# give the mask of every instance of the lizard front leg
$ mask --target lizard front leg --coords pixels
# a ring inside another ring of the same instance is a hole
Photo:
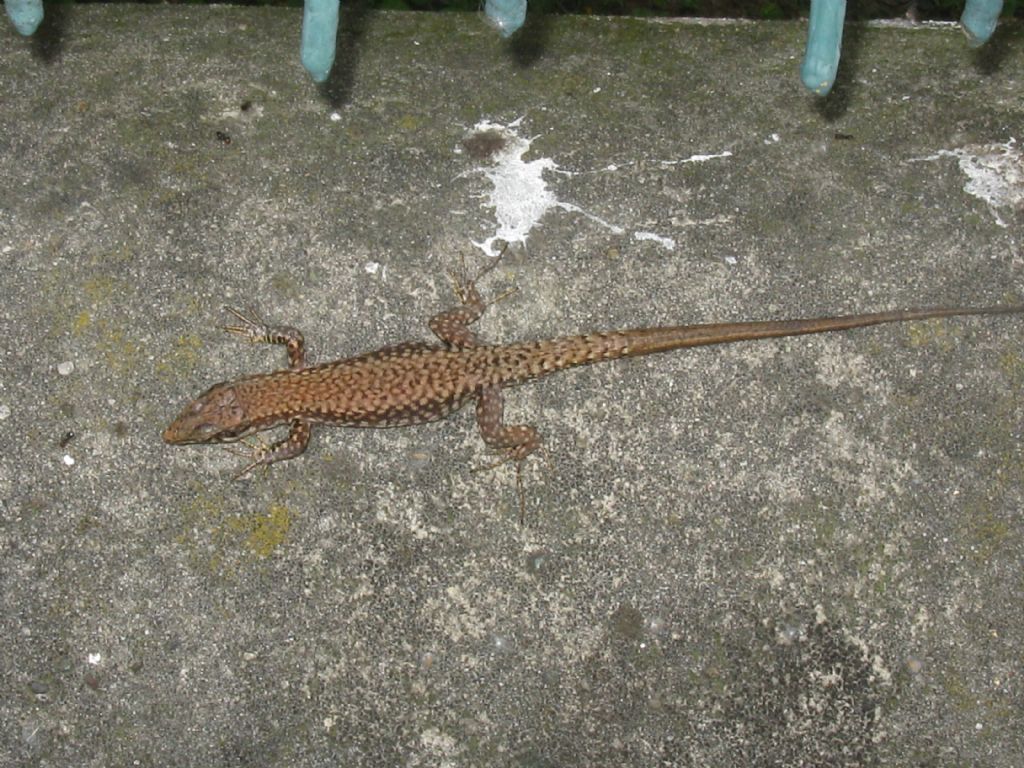
[[[238,479],[257,467],[262,466],[266,467],[274,463],[294,458],[302,454],[307,448],[311,435],[311,426],[309,422],[303,419],[295,419],[291,421],[289,433],[286,437],[269,445],[264,443],[258,437],[255,445],[245,444],[249,450],[246,454],[251,461],[233,477]]]
[[[469,326],[477,321],[489,305],[497,302],[509,295],[512,291],[504,293],[489,303],[484,302],[476,287],[476,283],[496,266],[508,248],[507,242],[497,257],[472,279],[466,277],[465,272],[451,274],[455,292],[460,302],[459,306],[436,315],[430,319],[429,325],[433,333],[442,341],[449,346],[456,349],[476,346],[480,341]]]
[[[466,348],[475,346],[479,343],[479,339],[469,326],[480,318],[487,306],[482,299],[473,281],[454,276],[455,291],[461,302],[459,306],[433,316],[429,322],[430,330],[442,341],[452,348]]]
[[[271,326],[264,322],[251,308],[246,312],[230,307],[225,308],[239,321],[240,325],[225,326],[223,330],[242,337],[252,343],[267,343],[285,346],[290,370],[299,370],[305,367],[305,354],[304,339],[301,332],[291,326]]]
[[[469,327],[476,322],[487,307],[476,288],[476,281],[468,279],[464,274],[451,274],[456,295],[462,303],[458,306],[430,317],[430,329],[436,337],[451,347],[458,349],[476,346],[480,341]]]

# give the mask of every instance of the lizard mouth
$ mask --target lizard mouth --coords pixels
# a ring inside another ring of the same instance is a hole
[[[219,425],[208,423],[183,425],[175,421],[164,430],[162,437],[165,443],[176,445],[235,442],[250,433],[250,429],[229,430]]]

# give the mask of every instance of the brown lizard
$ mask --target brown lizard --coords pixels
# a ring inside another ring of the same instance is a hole
[[[481,343],[470,327],[486,309],[473,281],[458,280],[455,287],[462,305],[433,317],[428,326],[444,344],[404,343],[348,358],[306,367],[303,335],[295,328],[267,325],[253,314],[229,309],[241,324],[224,329],[250,340],[286,346],[289,369],[247,376],[214,385],[189,404],[162,434],[169,444],[228,443],[287,423],[290,434],[276,443],[251,446],[251,462],[240,471],[239,477],[254,468],[297,457],[306,450],[314,423],[362,427],[390,427],[422,424],[442,419],[475,398],[478,428],[485,443],[518,463],[540,446],[540,434],[530,425],[504,425],[502,389],[570,367],[697,346],[845,330],[880,324],[967,315],[1024,314],[1024,305],[914,309],[807,319],[691,325],[612,331],[495,346]]]

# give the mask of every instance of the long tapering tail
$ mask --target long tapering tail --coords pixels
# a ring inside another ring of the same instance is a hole
[[[804,319],[706,324],[646,328],[607,332],[601,332],[542,341],[513,344],[503,349],[506,374],[505,381],[525,381],[561,369],[624,357],[633,357],[691,347],[848,330],[882,324],[958,316],[1024,314],[1024,304],[977,308],[926,308]]]

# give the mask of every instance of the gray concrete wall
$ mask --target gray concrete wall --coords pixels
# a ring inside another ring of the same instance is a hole
[[[248,347],[220,331],[229,303],[302,328],[318,361],[429,335],[425,319],[453,302],[446,270],[487,263],[476,241],[525,235],[481,286],[488,295],[519,289],[487,312],[479,333],[495,342],[630,325],[773,318],[923,305],[1021,301],[1021,141],[1024,123],[1024,32],[1009,25],[978,55],[954,28],[853,27],[840,87],[824,104],[804,94],[796,76],[805,28],[799,24],[690,24],[584,18],[536,18],[521,40],[506,44],[476,16],[373,13],[343,19],[342,58],[326,92],[311,84],[298,63],[298,10],[108,6],[52,9],[48,32],[31,41],[0,31],[0,557],[2,561],[0,764],[55,766],[391,766],[1016,765],[1024,751],[1024,611],[1021,318],[951,320],[702,350],[572,371],[508,393],[508,418],[539,425],[547,452],[524,466],[526,525],[521,525],[514,470],[472,471],[490,462],[468,410],[443,423],[395,431],[319,429],[306,456],[234,482],[241,460],[216,448],[168,448],[159,433],[184,402],[216,381],[282,366],[281,351]],[[484,120],[525,151],[494,166],[462,142]]]

